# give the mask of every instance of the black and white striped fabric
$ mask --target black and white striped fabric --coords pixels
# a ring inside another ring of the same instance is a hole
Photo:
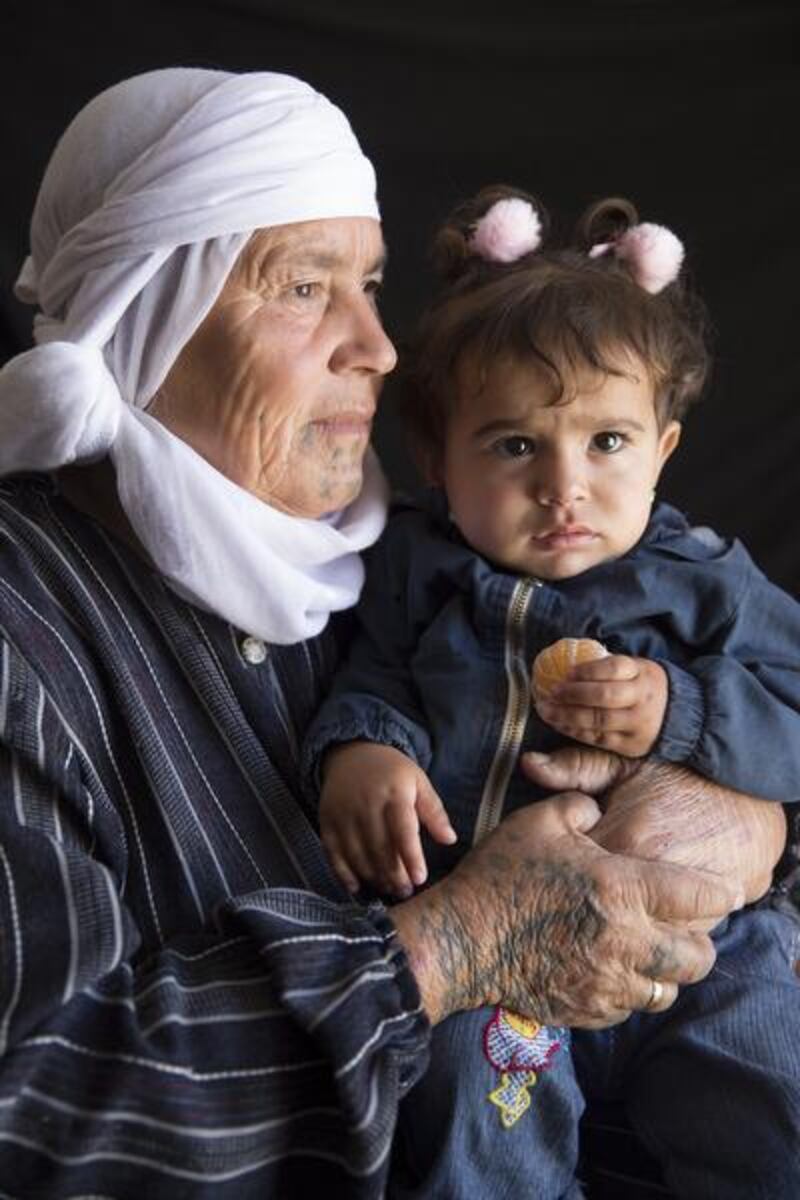
[[[335,661],[334,635],[246,656],[232,627],[179,601],[138,559],[62,500],[46,477],[26,477],[0,484],[0,1193],[9,1196],[147,1198],[301,1196],[322,1184],[328,1196],[381,1196],[398,1099],[426,1066],[427,1029],[414,982],[385,911],[351,904],[329,874],[315,834],[295,798],[295,766],[299,739],[329,680]]]

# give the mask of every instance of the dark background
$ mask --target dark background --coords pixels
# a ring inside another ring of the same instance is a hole
[[[800,185],[800,80],[797,63],[798,6],[794,3],[637,0],[617,3],[491,3],[349,0],[185,0],[91,3],[5,1],[0,18],[0,111],[3,185],[0,189],[0,361],[28,345],[31,313],[12,299],[10,289],[26,250],[28,217],[48,154],[68,119],[98,90],[130,74],[168,64],[280,70],[305,78],[343,107],[378,171],[383,214],[391,255],[383,313],[391,333],[402,340],[430,285],[425,255],[434,226],[454,202],[488,182],[510,181],[536,192],[568,228],[590,199],[622,193],[636,201],[643,218],[667,223],[683,237],[693,278],[709,303],[715,327],[716,363],[712,389],[687,422],[684,442],[660,489],[695,520],[742,537],[761,566],[788,590],[800,595],[800,408],[797,379]],[[396,483],[412,479],[388,385],[378,432],[379,448]]]

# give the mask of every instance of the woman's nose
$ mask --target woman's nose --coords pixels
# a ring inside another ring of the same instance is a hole
[[[362,371],[370,374],[385,375],[393,370],[397,361],[397,354],[394,346],[385,331],[374,302],[368,293],[362,293],[353,303],[339,341],[331,357],[330,366],[334,372],[353,371]]]

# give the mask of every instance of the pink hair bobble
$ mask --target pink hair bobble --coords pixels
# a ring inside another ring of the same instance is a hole
[[[541,241],[541,224],[538,214],[529,202],[519,197],[511,197],[496,201],[475,224],[468,243],[471,251],[487,261],[508,264],[537,249]]]
[[[589,257],[596,258],[610,251],[618,258],[628,263],[635,281],[645,290],[652,294],[658,293],[677,278],[684,258],[684,246],[672,231],[661,225],[650,223],[643,223],[633,226],[612,242],[597,244],[590,249]]]

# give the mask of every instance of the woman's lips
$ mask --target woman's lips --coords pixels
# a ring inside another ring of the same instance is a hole
[[[374,413],[360,414],[355,412],[338,414],[334,416],[317,420],[312,423],[323,432],[332,436],[368,436],[371,430]]]

